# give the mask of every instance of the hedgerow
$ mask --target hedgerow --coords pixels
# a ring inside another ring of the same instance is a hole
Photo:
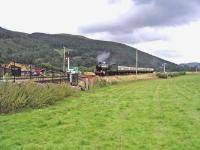
[[[187,74],[184,72],[170,72],[168,73],[158,73],[156,74],[158,78],[163,78],[164,79],[171,78],[183,75]]]

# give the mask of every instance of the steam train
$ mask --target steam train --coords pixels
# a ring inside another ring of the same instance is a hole
[[[95,74],[100,76],[113,75],[120,75],[127,74],[136,73],[136,67],[120,66],[116,64],[112,64],[110,65],[104,62],[102,63],[98,63],[100,64],[96,65],[96,69]],[[138,73],[153,73],[154,71],[154,69],[152,68],[142,68],[138,67],[137,70]]]

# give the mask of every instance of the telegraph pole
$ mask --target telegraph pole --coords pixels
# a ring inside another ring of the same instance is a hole
[[[16,80],[16,70],[15,63],[15,59],[14,62],[14,69],[13,73],[14,77],[14,82],[13,80],[14,84]]]
[[[138,50],[136,48],[136,76],[138,73]]]
[[[30,63],[29,68],[29,77],[31,80],[32,76],[32,65]]]
[[[163,69],[164,73],[166,73],[166,63],[163,63],[163,67],[164,71]]]
[[[69,56],[70,58],[69,54],[69,50],[68,53],[67,57],[69,58],[67,58],[68,62],[68,72],[70,68],[70,63]]]
[[[65,53],[65,47],[62,48],[64,48],[64,52],[63,65],[63,72],[67,71],[65,69],[66,56]]]

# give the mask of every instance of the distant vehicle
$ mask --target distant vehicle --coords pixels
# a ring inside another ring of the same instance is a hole
[[[96,69],[95,74],[101,76],[112,75],[116,75],[131,74],[136,73],[136,67],[122,66],[116,64],[112,64],[110,65],[104,62],[103,63],[99,63],[96,67]],[[144,68],[138,67],[137,70],[138,73],[152,73],[154,72],[154,68]]]

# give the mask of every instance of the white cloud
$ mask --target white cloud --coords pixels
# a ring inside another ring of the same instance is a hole
[[[163,58],[177,63],[190,62],[199,62],[200,60],[200,46],[199,42],[200,36],[200,21],[198,22],[194,22],[183,26],[177,27],[164,28],[158,29],[158,33],[162,34],[168,37],[168,40],[163,41],[161,40],[157,41],[145,42],[132,45],[133,46],[146,52],[159,56]],[[174,54],[170,57],[168,57],[167,52]]]
[[[115,17],[124,11],[128,5],[128,0],[124,0],[122,4],[120,1],[120,5],[108,5],[108,0],[83,0],[85,1],[77,0],[0,0],[0,26],[15,30],[26,32],[35,32],[60,33],[73,33],[78,34],[79,27],[84,26],[90,24],[97,23],[100,21],[108,21]]]

